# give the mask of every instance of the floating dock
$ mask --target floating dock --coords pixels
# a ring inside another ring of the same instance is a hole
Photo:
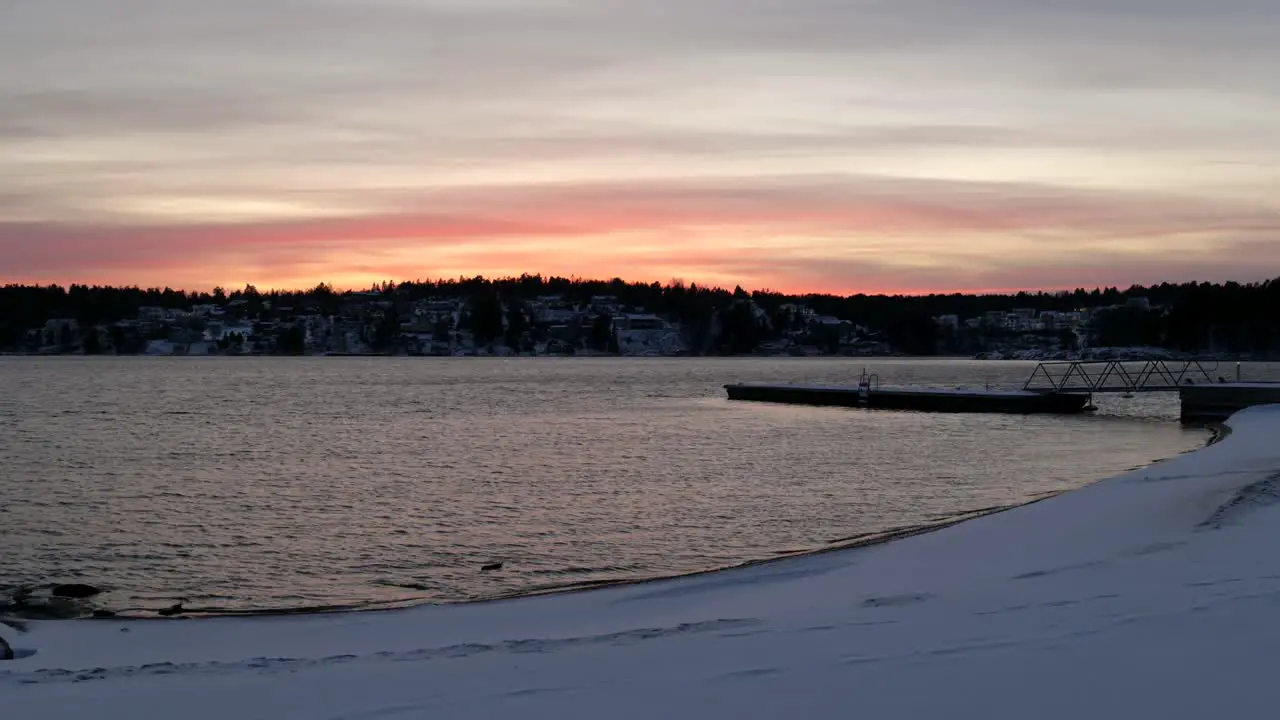
[[[1280,382],[1257,382],[1251,383],[1238,382],[1234,383],[1199,384],[1185,385],[1179,388],[1181,404],[1181,420],[1185,423],[1221,423],[1236,412],[1252,406],[1271,404],[1280,404]]]
[[[729,399],[777,403],[939,412],[1037,414],[1074,414],[1085,412],[1090,404],[1090,395],[1077,393],[1041,392],[1022,390],[960,390],[898,387],[830,387],[797,385],[731,384],[725,386]]]
[[[1178,392],[1180,396],[1182,422],[1195,424],[1223,422],[1234,413],[1255,405],[1280,404],[1280,382],[1240,382],[1241,366],[1236,363],[1236,382],[1228,382],[1221,376],[1214,377],[1218,362],[1192,358],[1178,361],[1166,360],[1127,361],[1123,360],[1057,361],[1040,363],[1021,390],[961,389],[910,387],[880,387],[878,377],[864,370],[856,386],[817,386],[765,384],[732,384],[724,386],[730,399],[790,404],[963,413],[1076,414],[1093,410],[1092,397],[1098,393]]]

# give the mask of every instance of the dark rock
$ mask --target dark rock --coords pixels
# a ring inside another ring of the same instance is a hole
[[[14,660],[17,656],[11,645],[0,634],[0,661],[10,660]],[[0,626],[7,626],[19,632],[25,632],[27,628],[24,623],[6,618],[0,618]]]
[[[116,613],[113,611],[102,609],[98,609],[93,611],[92,616],[94,618],[112,618],[116,616]]]
[[[170,607],[159,610],[158,614],[162,616],[169,617],[180,614],[184,611],[183,604],[180,602]]]
[[[63,584],[54,586],[51,591],[51,595],[56,597],[82,599],[92,597],[100,594],[102,590],[91,585],[74,583],[72,584]]]
[[[504,564],[503,562],[497,562],[493,563],[487,564],[481,567],[482,572],[494,571],[502,569]]]

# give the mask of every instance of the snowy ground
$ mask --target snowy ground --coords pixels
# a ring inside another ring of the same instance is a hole
[[[1280,405],[1237,414],[1230,437],[1206,449],[1049,500],[881,546],[805,557],[710,575],[565,595],[381,613],[257,619],[39,623],[23,636],[4,631],[29,658],[0,663],[0,707],[5,718],[492,718],[1163,718],[1273,717],[1280,702],[1273,663],[1280,636]]]

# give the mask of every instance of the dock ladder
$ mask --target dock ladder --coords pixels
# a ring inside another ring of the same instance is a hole
[[[858,382],[858,398],[860,406],[865,406],[869,403],[871,391],[878,389],[879,382],[878,374],[868,374],[864,368]]]

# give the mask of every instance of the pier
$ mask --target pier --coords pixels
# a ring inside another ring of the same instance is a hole
[[[1280,403],[1280,382],[1242,382],[1240,364],[1236,363],[1230,380],[1221,372],[1219,361],[1193,358],[1181,360],[1122,361],[1118,360],[1044,362],[1039,364],[1024,386],[1024,390],[1063,393],[1113,393],[1178,392],[1180,401],[1180,417],[1183,423],[1215,423],[1224,421],[1234,413],[1252,406]]]
[[[1029,414],[1038,413],[1070,414],[1084,412],[1088,405],[1089,395],[1074,393],[1045,393],[1015,390],[1009,391],[975,389],[961,390],[917,388],[825,387],[791,385],[734,384],[725,386],[729,399],[778,403],[938,412],[999,413]]]
[[[1093,394],[1104,393],[1132,394],[1150,392],[1179,392],[1182,422],[1191,423],[1221,422],[1235,412],[1256,405],[1280,403],[1280,383],[1241,382],[1237,363],[1234,383],[1218,373],[1218,362],[1209,359],[1126,361],[1116,360],[1040,362],[1021,389],[943,389],[912,387],[880,387],[878,377],[864,372],[856,386],[821,386],[758,384],[732,384],[724,386],[730,400],[858,408],[942,412],[1035,414],[1076,414],[1093,410]]]
[[[1280,383],[1273,382],[1261,383],[1238,383],[1231,382],[1212,385],[1189,385],[1179,389],[1182,423],[1221,423],[1240,410],[1259,405],[1280,404]]]
[[[856,387],[753,384],[733,384],[725,386],[729,399],[790,404],[936,412],[1035,414],[1073,414],[1090,410],[1090,396],[1086,393],[1022,390],[925,388],[917,387],[881,387],[877,374],[867,374],[864,370]]]
[[[1106,360],[1051,361],[1039,363],[1023,387],[1024,390],[1046,392],[1109,393],[1172,392],[1189,385],[1225,382],[1225,378],[1218,375],[1218,361],[1188,359],[1179,361],[1165,360],[1148,360],[1140,361]]]

